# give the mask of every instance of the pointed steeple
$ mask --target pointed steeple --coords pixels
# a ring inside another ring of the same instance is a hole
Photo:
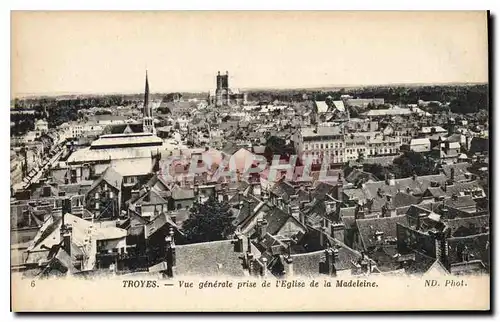
[[[154,121],[152,113],[152,108],[149,103],[149,86],[147,70],[146,69],[145,90],[144,102],[143,115],[143,130],[144,132],[155,133],[154,125]]]
[[[144,117],[150,117],[149,102],[149,87],[147,70],[146,69],[145,87],[144,105],[143,109],[143,113]]]

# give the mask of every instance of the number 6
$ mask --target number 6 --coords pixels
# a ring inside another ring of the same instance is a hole
[[[35,281],[33,281],[35,280],[31,281],[31,287],[35,287]]]

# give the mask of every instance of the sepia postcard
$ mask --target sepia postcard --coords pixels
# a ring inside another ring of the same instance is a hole
[[[425,311],[490,310],[490,241],[488,11],[15,11],[11,13],[10,189],[11,310],[17,312],[178,312]]]

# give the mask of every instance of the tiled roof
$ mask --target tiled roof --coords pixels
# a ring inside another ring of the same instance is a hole
[[[280,197],[282,197],[286,200],[288,200],[290,196],[291,196],[295,194],[295,189],[289,182],[285,181],[281,181],[276,183],[273,187],[271,191],[276,195]]]
[[[458,181],[466,179],[465,174],[469,173],[471,172],[467,169],[471,167],[471,164],[466,162],[460,162],[462,163],[451,164],[447,164],[442,166],[442,169],[445,174],[448,178],[451,178],[451,173],[453,168],[454,170],[454,175],[455,181]]]
[[[382,232],[382,242],[387,239],[397,239],[397,224],[408,225],[408,221],[407,216],[396,216],[394,217],[377,218],[369,219],[360,219],[356,221],[356,223],[361,240],[365,249],[375,246],[377,244],[377,240],[375,234],[377,232]]]
[[[384,181],[370,182],[363,184],[363,191],[365,194],[366,198],[373,198],[377,195],[379,191],[384,194],[395,195],[399,191],[405,191],[409,189],[413,192],[419,194],[423,193],[431,184],[432,182],[443,183],[448,179],[442,174],[437,175],[419,176],[415,178],[394,179],[394,185],[389,185]]]
[[[245,276],[241,261],[239,258],[239,254],[234,251],[233,241],[228,240],[218,241],[194,244],[176,246],[176,273],[181,276]]]
[[[449,220],[445,220],[445,224],[450,228],[450,232],[453,237],[455,234],[461,227],[470,230],[480,230],[486,228],[484,227],[489,227],[490,219],[490,215],[485,215],[481,216],[477,216],[464,218],[453,219]],[[472,234],[479,233],[477,232]]]
[[[146,228],[145,237],[148,238],[150,237],[167,224],[174,228],[179,232],[180,232],[180,230],[178,226],[171,220],[170,216],[166,213],[160,213],[159,215],[154,218],[149,222],[146,224]]]
[[[464,261],[463,256],[465,252],[469,252],[469,260],[482,260],[489,267],[489,252],[490,250],[488,246],[490,242],[490,237],[489,233],[482,233],[484,234],[473,235],[465,237],[455,237],[447,239],[448,243],[449,251],[448,259],[450,264],[462,262]],[[465,246],[467,249],[466,251]]]
[[[405,272],[408,274],[415,275],[422,275],[426,273],[434,263],[436,259],[428,256],[416,251],[410,254],[413,255],[411,259],[408,263],[405,268]]]
[[[458,196],[455,198],[451,198],[444,200],[444,205],[451,207],[458,208],[458,209],[463,208],[475,207],[476,206],[476,202],[474,200],[471,196]]]
[[[378,179],[372,174],[368,172],[363,171],[356,169],[355,169],[351,171],[351,173],[346,177],[346,181],[350,183],[356,184],[362,180],[363,180],[369,181],[367,180],[376,181],[380,180]]]
[[[194,190],[192,189],[185,189],[180,187],[176,185],[172,189],[172,198],[175,200],[181,200],[192,199],[195,197],[194,194]]]

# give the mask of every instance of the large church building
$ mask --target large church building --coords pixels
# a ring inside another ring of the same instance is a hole
[[[229,86],[229,75],[227,71],[225,75],[221,75],[219,71],[216,77],[216,90],[209,93],[208,101],[210,105],[221,106],[241,106],[246,104],[247,97],[247,93],[242,93],[237,89],[231,89]]]

